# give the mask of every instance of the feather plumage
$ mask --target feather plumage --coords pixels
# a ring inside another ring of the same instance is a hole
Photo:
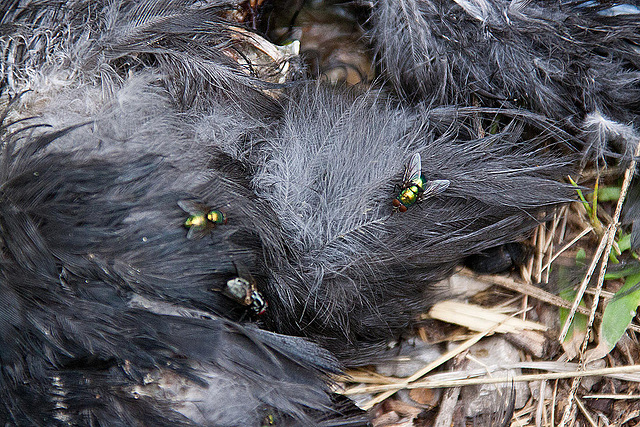
[[[264,60],[257,67],[247,57],[242,65],[236,58],[251,41],[251,35],[236,24],[224,19],[224,13],[237,9],[237,2],[224,0],[207,2],[154,0],[141,2],[131,1],[23,1],[10,3],[0,10],[0,45],[3,53],[1,85],[14,92],[28,88],[39,92],[39,97],[82,84],[97,84],[105,94],[114,94],[130,75],[146,70],[152,70],[156,78],[172,96],[172,101],[184,110],[210,104],[213,100],[224,99],[258,115],[271,113],[273,102],[262,90],[275,86],[257,77],[258,69],[262,76],[276,73],[280,65],[275,57],[271,66]]]
[[[606,145],[612,141],[602,133],[593,132],[593,114],[614,122],[619,127],[627,126],[625,133],[637,135],[638,118],[637,113],[640,103],[640,39],[637,30],[640,9],[630,4],[613,5],[608,2],[588,1],[547,2],[543,1],[455,0],[440,1],[422,0],[381,0],[374,3],[370,33],[386,76],[393,86],[409,100],[420,100],[436,104],[523,106],[565,124],[569,130],[586,131],[585,148],[588,156],[614,153],[619,147]],[[632,138],[624,141],[623,154],[630,155],[628,146],[636,144]]]
[[[280,88],[280,103],[261,90],[270,87],[227,54],[236,47],[234,28],[216,13],[234,4],[187,2],[14,2],[1,14],[5,94],[29,91],[8,107],[14,124],[4,131],[0,176],[1,298],[9,302],[0,311],[1,385],[0,414],[20,423],[132,424],[140,420],[157,424],[256,424],[271,414],[286,423],[339,425],[363,423],[356,411],[328,394],[326,374],[338,371],[337,362],[323,349],[295,335],[308,337],[335,353],[344,365],[369,363],[388,338],[398,335],[419,311],[440,297],[434,283],[450,274],[464,257],[523,237],[557,205],[572,198],[574,189],[555,181],[569,171],[572,157],[557,159],[541,148],[543,143],[568,136],[534,113],[502,109],[421,106],[402,109],[379,92],[355,94],[302,83]],[[422,174],[429,180],[446,180],[450,186],[399,215],[393,213],[392,201],[406,165],[415,153],[420,153]],[[246,307],[219,292],[237,273],[236,264],[247,265],[270,306],[255,326]],[[221,209],[229,219],[201,239],[188,239],[181,200],[192,200]],[[479,138],[471,123],[484,113],[499,116],[499,131]],[[474,10],[476,16],[489,16],[488,11]]]
[[[0,298],[6,302],[0,316],[0,353],[2,393],[0,419],[20,425],[63,423],[113,425],[129,425],[142,422],[157,425],[259,425],[267,415],[284,424],[312,425],[363,424],[357,409],[331,398],[326,374],[339,370],[336,360],[323,349],[299,338],[277,335],[238,321],[252,317],[247,308],[218,291],[237,274],[237,262],[249,267],[260,288],[265,286],[265,253],[282,253],[284,245],[274,213],[252,193],[244,166],[219,149],[236,142],[234,136],[194,148],[198,126],[170,107],[166,94],[147,85],[148,80],[133,78],[115,97],[126,93],[127,102],[113,104],[107,95],[96,121],[88,110],[79,124],[72,127],[44,126],[45,119],[33,118],[3,127],[0,172],[0,231],[2,246],[0,273]],[[177,203],[187,198],[224,207],[229,220],[200,240],[189,240],[183,224],[187,215]],[[48,100],[46,119],[58,124],[80,119],[81,112],[56,107],[60,99]],[[89,92],[85,86],[67,94],[81,99]],[[9,108],[22,108],[23,104],[16,100]],[[149,99],[164,101],[149,106]]]
[[[432,286],[451,272],[464,257],[494,246],[520,239],[559,204],[572,198],[574,190],[554,180],[571,170],[570,162],[534,149],[537,142],[524,138],[522,121],[515,118],[498,133],[477,139],[465,124],[475,110],[427,109],[418,113],[396,108],[381,95],[373,93],[348,96],[311,85],[290,94],[280,126],[259,145],[260,149],[253,185],[258,195],[269,202],[279,221],[288,247],[296,254],[294,264],[271,266],[272,282],[267,288],[272,294],[269,312],[265,315],[280,332],[291,334],[302,333],[322,342],[348,364],[365,363],[371,355],[368,351],[407,326],[414,314],[437,298],[439,291]],[[427,180],[440,179],[451,181],[445,191],[409,208],[404,214],[393,214],[394,184],[401,184],[406,164],[415,152],[422,154],[422,173]],[[539,141],[553,135],[544,131]],[[538,126],[543,130],[546,124],[542,118]]]

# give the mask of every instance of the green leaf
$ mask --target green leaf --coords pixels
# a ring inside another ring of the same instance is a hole
[[[618,264],[620,263],[618,259],[616,258],[615,251],[612,250],[609,254],[609,262],[613,263],[614,264]]]
[[[582,342],[586,333],[588,318],[586,315],[576,312],[562,345],[570,360],[578,355]],[[577,293],[574,289],[569,288],[564,290],[560,291],[559,296],[568,301],[573,302]],[[560,323],[562,326],[566,322],[570,309],[560,308],[559,312],[560,316]],[[585,307],[584,301],[581,301],[579,305]]]
[[[613,201],[617,201],[620,196],[621,188],[613,186],[611,187],[603,187],[599,189],[598,194],[598,200],[601,202]]]
[[[631,235],[629,234],[624,234],[618,241],[618,246],[620,250],[620,252],[623,252],[630,249],[631,245]]]
[[[601,322],[599,333],[599,345],[587,355],[588,360],[595,360],[603,357],[611,351],[626,331],[636,314],[636,310],[640,302],[640,272],[627,276],[624,285],[615,295],[605,308]]]
[[[624,268],[624,269],[616,271],[607,271],[605,275],[605,280],[613,280],[627,277],[636,274],[640,273],[640,264],[636,263],[632,265]]]

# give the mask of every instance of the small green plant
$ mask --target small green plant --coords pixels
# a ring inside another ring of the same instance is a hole
[[[589,352],[588,359],[591,360],[602,358],[612,350],[625,333],[631,322],[635,316],[637,308],[640,304],[640,262],[636,261],[630,266],[616,273],[607,273],[608,278],[612,279],[625,278],[625,283],[616,293],[613,298],[609,301],[604,310],[598,334],[599,340],[598,346]]]
[[[598,190],[598,181],[596,181],[592,195],[592,203],[590,204],[587,200],[578,184],[569,176],[568,178],[570,182],[575,188],[578,196],[586,211],[592,226],[600,233],[602,229],[602,225],[597,216]]]

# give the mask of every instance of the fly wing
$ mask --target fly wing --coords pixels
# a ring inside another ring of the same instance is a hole
[[[256,288],[255,282],[256,284],[256,282],[251,273],[248,267],[240,262],[235,261],[233,262],[239,277],[243,278],[248,281],[251,285],[252,289]]]
[[[426,181],[424,191],[421,195],[422,200],[423,199],[437,195],[443,192],[448,188],[450,184],[450,180],[435,180],[431,181]]]
[[[403,180],[403,184],[414,181],[419,179],[421,175],[421,157],[419,153],[415,153],[411,158],[406,168],[405,173]]]
[[[190,200],[181,200],[177,202],[181,209],[191,215],[202,215],[207,213],[208,211],[207,207],[200,203]]]
[[[215,224],[208,221],[204,225],[198,226],[194,226],[190,227],[187,234],[187,238],[191,240],[195,240],[200,239],[204,237],[214,228],[215,228]]]

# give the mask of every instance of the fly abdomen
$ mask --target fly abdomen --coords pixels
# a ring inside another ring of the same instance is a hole
[[[194,227],[201,227],[205,225],[207,220],[207,218],[203,215],[193,215],[188,217],[184,224],[187,228]]]

